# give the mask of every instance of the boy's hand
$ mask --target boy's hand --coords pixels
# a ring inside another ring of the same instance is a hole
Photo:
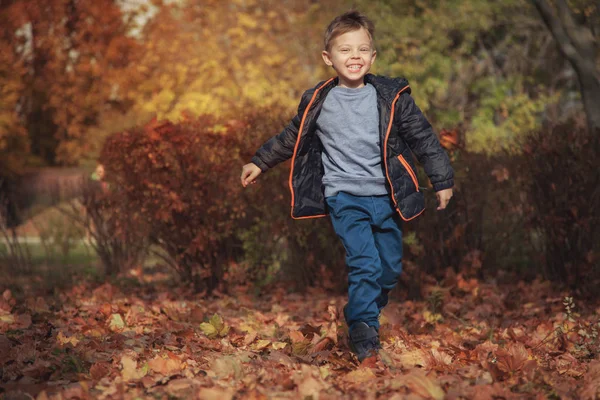
[[[260,168],[253,163],[249,163],[245,165],[244,164],[241,176],[241,182],[244,188],[249,184],[256,184],[256,179],[262,172]]]
[[[436,194],[438,201],[438,205],[437,210],[441,210],[445,209],[448,203],[452,197],[453,195],[453,190],[454,189],[451,188],[442,190],[436,192]]]

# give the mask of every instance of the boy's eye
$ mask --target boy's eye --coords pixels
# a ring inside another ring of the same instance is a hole
[[[349,51],[349,49],[345,49],[347,48],[339,50],[344,53]]]
[[[368,48],[362,48],[361,51],[363,52],[367,52],[371,50]]]

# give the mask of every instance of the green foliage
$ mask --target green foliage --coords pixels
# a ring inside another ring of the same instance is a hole
[[[400,1],[356,1],[350,2],[376,22],[376,47],[379,53],[373,72],[394,76],[403,76],[409,79],[416,101],[437,128],[453,128],[459,126],[465,131],[468,151],[496,153],[505,148],[514,148],[523,135],[540,126],[542,110],[559,100],[559,91],[549,83],[565,67],[555,47],[547,45],[553,41],[534,9],[526,0],[492,1],[453,0],[449,1],[404,0]],[[342,1],[345,8],[351,3]]]

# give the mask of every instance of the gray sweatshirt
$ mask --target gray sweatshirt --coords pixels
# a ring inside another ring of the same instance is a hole
[[[367,84],[363,87],[355,89],[336,86],[328,93],[317,121],[317,128],[316,132],[323,145],[322,160],[324,168],[323,182],[325,189],[325,197],[333,196],[341,191],[360,196],[366,196],[387,194],[381,156],[381,152],[379,140],[379,116],[377,108],[376,90],[372,85]]]

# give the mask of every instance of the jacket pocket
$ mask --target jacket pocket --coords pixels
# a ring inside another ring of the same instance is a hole
[[[417,192],[419,191],[419,187],[418,180],[415,173],[405,158],[404,158],[401,153],[397,158],[405,168],[410,176],[415,186]]]

